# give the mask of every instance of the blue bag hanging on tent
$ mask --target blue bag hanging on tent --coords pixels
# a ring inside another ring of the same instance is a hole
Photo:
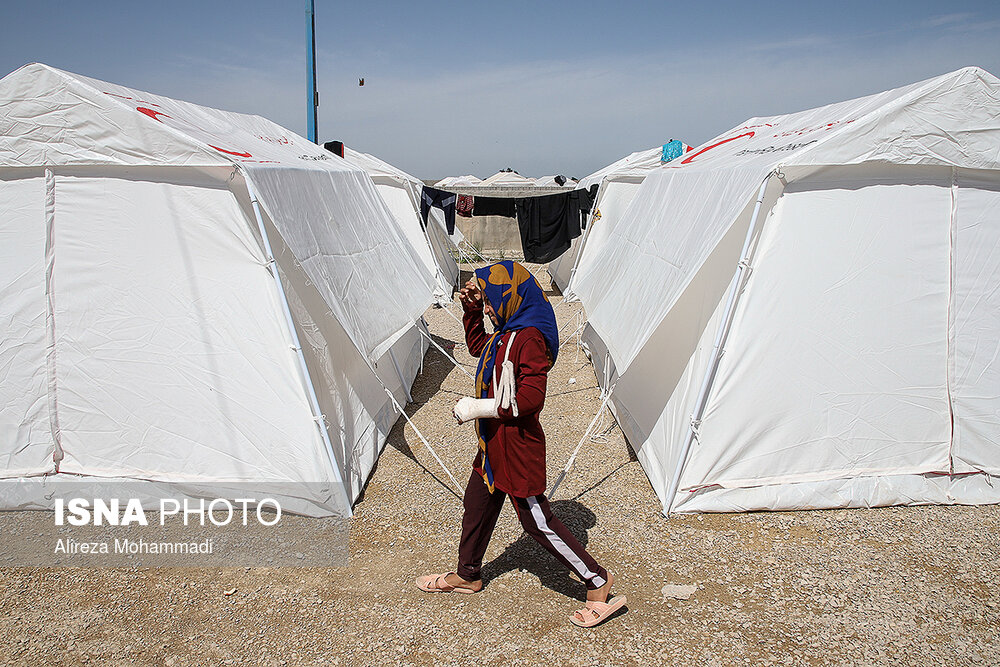
[[[672,140],[663,145],[663,149],[661,158],[661,162],[664,163],[669,162],[683,154],[683,143],[679,140]]]

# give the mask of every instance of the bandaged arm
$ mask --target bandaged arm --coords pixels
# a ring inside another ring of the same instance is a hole
[[[455,417],[461,424],[475,419],[484,418],[497,418],[497,413],[496,402],[494,398],[481,399],[477,399],[469,397],[462,397],[456,404],[453,411]]]
[[[549,365],[544,338],[537,329],[529,328],[518,332],[516,339],[519,344],[517,352],[512,351],[511,359],[515,373],[516,385],[515,399],[518,407],[518,418],[513,414],[512,407],[497,407],[496,398],[479,399],[464,397],[457,402],[453,413],[460,423],[481,418],[495,418],[503,422],[510,422],[524,416],[539,412],[543,407],[547,382],[547,374]]]

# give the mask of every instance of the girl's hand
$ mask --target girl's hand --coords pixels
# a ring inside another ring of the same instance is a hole
[[[459,296],[460,300],[463,304],[467,304],[477,308],[481,308],[483,299],[481,291],[475,279],[471,278],[460,291]]]

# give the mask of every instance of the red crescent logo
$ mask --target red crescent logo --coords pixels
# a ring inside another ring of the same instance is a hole
[[[170,119],[170,116],[162,112],[160,112],[144,107],[136,107],[136,110],[162,123],[158,117],[159,116],[164,116]]]
[[[731,141],[745,137],[753,137],[756,133],[752,131],[726,139],[704,148],[692,154],[683,160],[680,164],[687,164],[703,153]]]
[[[249,153],[243,153],[226,150],[213,145],[209,144],[210,147],[216,150],[226,154],[236,156],[238,157],[249,158],[253,156]]]

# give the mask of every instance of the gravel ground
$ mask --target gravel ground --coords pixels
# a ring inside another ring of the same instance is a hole
[[[596,629],[580,630],[567,621],[585,595],[584,587],[521,531],[511,507],[505,507],[486,558],[484,592],[473,596],[423,594],[411,585],[415,575],[453,569],[462,507],[436,462],[410,428],[396,424],[351,525],[350,567],[334,569],[0,569],[0,659],[11,665],[87,664],[582,665],[678,664],[737,665],[1000,664],[1000,507],[909,507],[857,510],[679,516],[667,520],[634,456],[608,417],[600,430],[607,435],[587,443],[552,504],[556,513],[618,579],[616,591],[629,597],[627,610]],[[471,392],[471,381],[432,347],[407,410],[458,479],[464,483],[475,448],[471,425],[456,426],[449,413],[454,400]],[[554,479],[600,405],[599,388],[588,360],[567,341],[551,374],[542,420],[549,443],[549,480]],[[431,330],[469,371],[475,364],[464,349],[460,325],[442,309],[426,313]],[[560,325],[576,317],[579,308],[553,297]],[[666,585],[695,587],[688,600],[664,596]]]

